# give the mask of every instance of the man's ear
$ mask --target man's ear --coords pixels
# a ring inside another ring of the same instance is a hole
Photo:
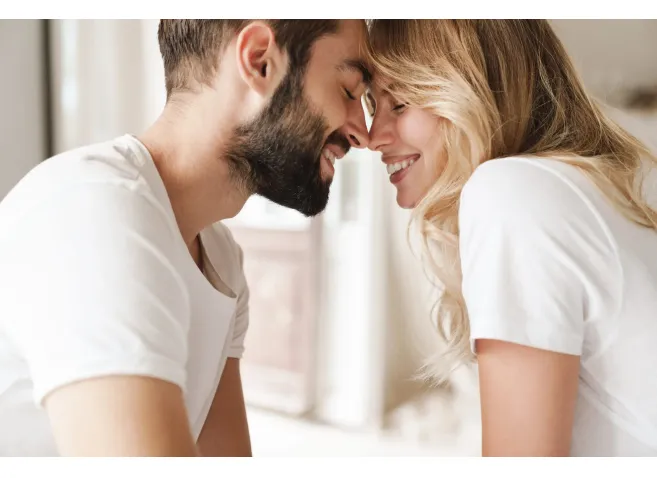
[[[270,26],[260,21],[254,21],[241,30],[236,41],[237,64],[239,73],[243,80],[260,95],[265,96],[272,94],[285,73],[287,65],[286,56],[277,45],[274,33]]]

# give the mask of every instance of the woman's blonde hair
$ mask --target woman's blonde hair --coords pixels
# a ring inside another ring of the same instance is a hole
[[[655,166],[657,160],[642,143],[607,117],[587,94],[564,48],[546,20],[375,20],[369,22],[369,59],[376,79],[397,100],[411,106],[425,109],[442,118],[446,162],[439,178],[413,212],[420,229],[423,255],[440,285],[440,297],[437,304],[437,325],[448,348],[426,364],[424,376],[441,382],[461,363],[475,361],[469,344],[470,326],[461,290],[461,273],[458,244],[458,209],[461,190],[478,165],[492,159],[520,155],[554,158],[579,167],[629,219],[647,228],[657,229],[657,212],[649,207],[642,193],[642,165]]]

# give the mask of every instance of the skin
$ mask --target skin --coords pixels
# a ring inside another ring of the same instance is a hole
[[[139,137],[149,150],[161,175],[172,203],[178,225],[192,256],[199,263],[199,232],[213,223],[237,215],[254,190],[245,186],[248,182],[235,177],[235,172],[224,152],[230,149],[235,128],[249,122],[264,110],[288,72],[287,54],[276,45],[273,31],[263,22],[253,21],[230,42],[221,60],[217,75],[211,85],[201,85],[171,98],[158,120]],[[191,434],[182,393],[177,386],[157,379],[138,376],[114,376],[84,380],[61,387],[46,397],[44,403],[60,453],[65,456],[199,456],[251,456],[251,448],[238,359],[228,359],[208,416],[197,444]],[[341,136],[348,142],[343,148],[367,146],[369,141],[363,111],[359,99],[366,87],[361,67],[360,45],[365,31],[362,21],[343,21],[337,34],[321,38],[314,46],[305,75],[304,99],[316,115],[320,114],[327,129],[319,133],[320,143],[312,146],[318,153],[329,137]],[[317,158],[322,181],[330,182],[335,172],[330,162]],[[337,151],[339,157],[347,151]]]
[[[569,454],[577,393],[579,357],[561,354],[502,341],[488,340],[476,340],[478,361],[482,418],[482,456],[565,456]],[[417,159],[401,180],[395,183],[397,204],[403,208],[414,208],[439,177],[445,163],[440,126],[442,119],[425,110],[401,105],[385,90],[375,86],[368,94],[367,102],[371,107],[373,118],[370,134],[370,149],[382,153],[382,160],[386,165],[411,158]]]
[[[401,181],[393,183],[397,191],[396,201],[400,207],[408,209],[414,208],[436,181],[444,163],[443,145],[440,135],[440,127],[441,119],[422,109],[409,107],[400,103],[379,86],[374,86],[367,96],[368,103],[374,113],[370,133],[369,149],[382,153],[382,160],[385,165],[395,164],[414,159],[414,164],[408,168]]]
[[[477,340],[482,420],[482,456],[568,456],[570,450],[579,372],[579,357],[524,346],[507,342],[491,340]]]

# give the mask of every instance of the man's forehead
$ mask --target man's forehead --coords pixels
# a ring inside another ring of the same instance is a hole
[[[344,60],[357,60],[364,64],[365,53],[367,50],[367,44],[368,32],[364,20],[340,20],[340,26],[335,36],[339,40],[342,51],[346,55]]]
[[[364,20],[339,20],[340,24],[337,32],[326,36],[319,40],[313,47],[314,50],[313,57],[319,59],[321,58],[320,62],[325,64],[332,64],[336,70],[342,73],[358,74],[366,84],[370,83],[372,77],[371,70],[367,64],[365,56],[367,36],[367,29]]]
[[[363,82],[368,85],[371,85],[372,76],[371,72],[364,60],[360,58],[347,58],[338,65],[338,69],[342,71],[359,73],[362,77]]]

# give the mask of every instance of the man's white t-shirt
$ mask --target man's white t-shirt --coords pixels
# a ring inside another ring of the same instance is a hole
[[[114,140],[81,148],[48,159],[28,173],[0,204],[0,456],[41,456],[58,455],[43,404],[44,397],[61,386],[87,378],[115,374],[152,376],[182,387],[193,437],[199,436],[228,356],[241,358],[248,324],[248,289],[244,275],[242,252],[227,228],[219,223],[200,232],[205,271],[199,270],[181,236],[165,187],[147,149],[134,136],[126,135]]]
[[[475,351],[475,340],[483,338],[496,339],[582,357],[571,452],[575,456],[657,456],[657,231],[635,225],[619,213],[579,169],[556,160],[518,157],[489,161],[479,166],[462,191],[459,219],[463,293],[471,324],[471,345]],[[647,184],[646,194],[653,207],[657,207],[655,181]]]

